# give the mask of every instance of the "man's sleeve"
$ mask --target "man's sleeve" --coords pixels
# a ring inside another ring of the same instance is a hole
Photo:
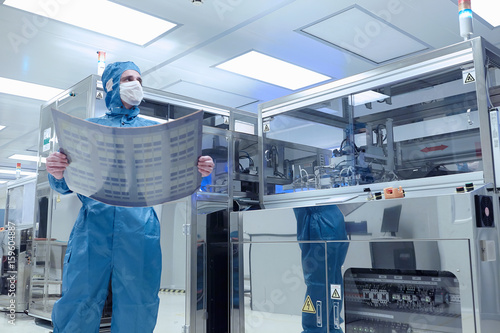
[[[68,194],[72,193],[72,192],[67,185],[67,184],[64,178],[60,179],[57,179],[50,174],[48,174],[49,183],[52,189],[62,194]]]

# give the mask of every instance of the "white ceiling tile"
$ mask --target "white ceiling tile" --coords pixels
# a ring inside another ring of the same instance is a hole
[[[421,51],[425,50],[429,47],[414,37],[404,32],[359,6],[355,5],[302,28],[299,30],[307,35],[348,51],[376,63],[381,63]]]

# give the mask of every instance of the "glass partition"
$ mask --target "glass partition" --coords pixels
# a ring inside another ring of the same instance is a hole
[[[499,65],[497,53],[481,50],[481,39],[383,66],[370,71],[287,96],[261,105],[261,119],[263,183],[264,196],[285,193],[356,186],[368,187],[374,184],[470,173],[485,173],[490,177],[492,168],[488,112],[492,107],[500,105]],[[489,56],[483,61],[485,52]]]
[[[359,185],[470,172],[483,170],[481,154],[478,110],[474,85],[463,85],[462,70],[472,64],[462,64],[426,75],[393,82],[293,110],[274,116],[270,119],[264,119],[265,127],[270,130],[264,133],[264,153],[266,174],[267,194]]]
[[[204,127],[204,130],[202,146],[202,155],[206,155],[211,156],[215,164],[213,172],[208,177],[204,177],[201,184],[200,191],[208,193],[228,194],[229,188],[229,172],[228,174],[229,163],[228,131],[223,130],[213,129],[208,127]]]
[[[372,258],[374,251],[373,242],[363,240],[316,242],[298,242],[293,236],[285,237],[280,241],[265,241],[266,235],[254,235],[249,240],[233,241],[232,246],[243,252],[240,256],[237,251],[233,251],[232,262],[232,307],[231,328],[232,332],[263,333],[281,331],[301,333],[305,330],[320,330],[324,332],[420,332],[476,332],[472,290],[472,274],[470,266],[469,240],[405,240],[413,250],[388,252],[384,255],[402,260],[391,268],[378,268]],[[433,270],[419,264],[425,261],[425,253],[419,250],[429,246],[437,249],[441,264]],[[339,249],[345,249],[347,255],[341,269],[336,269]],[[412,267],[403,265],[408,256],[418,257],[417,264]],[[378,245],[397,248],[399,244],[387,240]],[[458,253],[463,260],[455,259]],[[239,290],[241,284],[245,289]]]

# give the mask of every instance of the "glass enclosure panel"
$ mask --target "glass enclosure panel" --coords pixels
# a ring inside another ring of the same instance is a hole
[[[463,66],[371,90],[384,95],[367,103],[356,103],[357,95],[354,95],[354,144],[355,158],[354,170],[358,170],[362,177],[352,174],[361,179],[360,183],[376,182],[382,179],[408,179],[430,177],[483,170],[475,84],[463,84]]]
[[[22,312],[28,308],[29,288],[30,288],[29,279],[31,271],[31,261],[32,245],[34,204],[35,192],[35,180],[33,179],[30,183],[25,180],[21,180],[10,182],[7,191],[7,195],[4,201],[5,205],[4,216],[4,220],[0,229],[0,310]]]
[[[495,287],[499,272],[497,261],[480,261],[480,239],[495,239],[496,232],[489,228],[481,228],[476,225],[475,216],[478,207],[477,198],[488,195],[486,189],[482,188],[472,192],[441,194],[427,193],[417,197],[368,201],[365,197],[333,205],[323,204],[304,207],[288,207],[232,213],[232,227],[238,236],[233,238],[232,267],[233,312],[232,323],[241,332],[249,320],[260,317],[260,322],[267,322],[270,305],[266,303],[266,313],[258,313],[251,307],[259,282],[265,290],[264,294],[269,298],[273,281],[281,281],[281,288],[294,280],[304,288],[308,286],[309,277],[292,279],[291,274],[304,273],[304,267],[326,265],[329,309],[328,322],[331,328],[345,319],[344,332],[358,332],[367,328],[382,330],[388,327],[397,331],[474,332],[488,323],[476,319],[478,306],[492,316],[496,316],[498,293]],[[325,244],[319,252],[308,245],[321,241]],[[289,332],[301,332],[300,327]],[[259,246],[266,250],[255,250]],[[287,300],[292,296],[284,295]]]
[[[169,121],[178,119],[196,112],[203,108],[203,105],[199,104],[198,107],[190,107],[182,105],[177,105],[168,98],[168,95],[164,96],[161,92],[147,89],[145,98],[139,106],[140,110],[140,115],[156,118]],[[209,111],[204,111],[203,121],[203,125],[225,129],[229,129],[228,117],[213,113]]]
[[[39,240],[35,239],[33,245],[35,254],[33,264],[31,282],[31,296],[30,311],[36,313],[46,313],[46,318],[50,319],[50,315],[54,304],[61,296],[62,290],[62,274],[64,258],[67,246],[67,242],[49,241],[43,239]]]
[[[6,212],[6,221],[9,222],[16,224],[14,225],[19,225],[23,224],[23,205],[24,187],[22,186],[12,188],[8,189]]]
[[[240,133],[244,133],[252,135],[257,135],[258,118],[257,115],[258,114],[246,112],[238,110],[231,110],[231,116],[234,120],[234,131]]]
[[[270,194],[342,187],[470,172],[483,171],[477,102],[475,84],[464,83],[463,75],[465,70],[472,67],[472,63],[444,69],[416,77],[410,77],[338,98],[328,100],[263,119],[263,151],[266,194]],[[490,70],[491,84],[496,84],[496,71]]]
[[[488,105],[493,108],[500,108],[500,68],[490,64],[486,73],[486,84],[489,92]]]
[[[50,319],[52,309],[55,302],[61,297],[62,291],[62,276],[64,259],[70,234],[78,213],[78,209],[81,205],[76,194],[63,195],[55,194],[51,201],[55,208],[49,213],[49,194],[48,184],[43,187],[38,187],[38,213],[36,219],[36,236],[33,243],[33,266],[31,280],[31,295],[30,312],[42,318]]]
[[[15,185],[7,190],[5,217],[5,221],[13,223],[17,226],[25,225],[30,226],[33,224],[34,208],[33,204],[35,197],[35,183],[33,178],[33,181],[22,185]]]
[[[6,203],[7,197],[6,186],[0,185],[0,227],[3,227],[4,225],[5,215]]]
[[[166,203],[156,208],[160,222],[161,236],[160,241],[162,253],[162,271],[160,287],[160,298],[161,308],[166,308],[170,310],[161,313],[157,321],[156,329],[160,332],[177,331],[181,331],[186,322],[185,310],[186,306],[186,269],[187,262],[186,255],[187,238],[183,234],[183,227],[188,219],[190,206],[187,200],[177,200],[179,201]]]
[[[202,145],[202,155],[206,155],[211,156],[215,164],[213,171],[209,176],[203,177],[200,189],[201,192],[213,193],[228,194],[229,186],[228,167],[229,153],[227,135],[228,135],[227,131],[219,134],[214,134],[204,133]]]
[[[233,247],[236,246],[244,252],[238,257],[233,250],[233,279],[238,277],[244,279],[244,290],[240,291],[237,287],[238,281],[232,281],[233,288],[232,295],[232,331],[249,333],[254,332],[264,333],[278,332],[303,332],[303,326],[316,329],[321,328],[327,333],[328,323],[328,293],[325,260],[325,242],[300,243],[296,241],[286,241],[278,243],[266,242],[259,242],[266,239],[266,235],[252,235],[252,242],[233,242]],[[321,259],[317,261],[313,259],[302,261],[301,247],[314,247],[314,253]],[[240,322],[238,312],[243,314]],[[306,286],[305,278],[309,282]]]
[[[90,76],[72,87],[70,92],[67,96],[63,96],[59,98],[52,104],[48,106],[50,113],[50,108],[54,107],[63,112],[79,118],[84,118],[103,115],[106,110],[104,99],[95,99],[96,91],[97,87],[95,86],[96,82],[94,76]],[[102,89],[99,90],[102,94]],[[88,102],[94,102],[91,104]]]
[[[258,148],[258,141],[257,136],[240,133],[233,133],[234,157],[233,165],[234,169],[233,186],[233,197],[235,199],[248,197],[255,200],[258,200],[258,171],[259,173],[258,167],[260,159]]]
[[[451,333],[476,332],[472,287],[471,257],[468,240],[370,240],[311,242],[296,242],[293,237],[283,237],[281,241],[266,242],[269,236],[261,234],[239,241],[233,239],[232,246],[240,251],[232,251],[232,332],[256,332],[260,333],[282,331],[299,333],[309,329],[319,329],[323,332],[337,332],[340,328],[345,332],[447,332]],[[437,263],[436,258],[426,258],[428,247],[435,248],[439,263],[431,268],[427,262]],[[379,254],[388,265],[380,264],[377,260]]]

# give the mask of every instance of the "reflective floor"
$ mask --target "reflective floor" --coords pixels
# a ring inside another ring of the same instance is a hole
[[[160,300],[160,305],[158,318],[156,327],[154,332],[181,332],[184,324],[185,298],[185,294],[167,293],[162,293],[159,294]],[[49,328],[37,325],[33,317],[20,313],[16,313],[14,324],[9,323],[10,319],[5,312],[0,312],[0,332],[11,333],[37,333],[42,332],[47,333],[52,330]]]
[[[245,297],[245,320],[244,327],[245,333],[268,333],[283,332],[298,333],[302,332],[301,316],[283,314],[279,314],[259,311],[251,310],[250,305],[250,299]]]

